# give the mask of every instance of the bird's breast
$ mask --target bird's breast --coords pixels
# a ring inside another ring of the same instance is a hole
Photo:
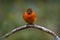
[[[36,19],[35,13],[31,12],[33,13],[29,14],[25,12],[23,16],[23,17],[25,21],[25,22],[29,23],[33,23],[37,20]]]

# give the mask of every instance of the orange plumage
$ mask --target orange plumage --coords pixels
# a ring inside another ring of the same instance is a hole
[[[23,15],[23,18],[25,22],[29,24],[33,24],[36,20],[36,16],[34,11],[30,8],[28,8]]]

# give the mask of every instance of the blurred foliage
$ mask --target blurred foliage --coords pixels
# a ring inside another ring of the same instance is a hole
[[[35,11],[37,18],[36,24],[43,26],[52,30],[58,34],[59,36],[60,32],[60,1],[58,0],[0,0],[0,37],[10,31],[15,28],[26,24],[23,19],[22,16],[24,12],[25,12],[27,8],[31,8]],[[27,29],[17,32],[6,39],[7,40],[54,40],[54,38],[50,35],[46,33],[36,29],[30,28],[31,29]],[[2,40],[1,38],[0,40]]]

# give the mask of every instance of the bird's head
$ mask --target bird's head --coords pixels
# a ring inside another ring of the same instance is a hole
[[[30,8],[28,8],[26,12],[29,14],[31,14],[32,13],[32,9]]]

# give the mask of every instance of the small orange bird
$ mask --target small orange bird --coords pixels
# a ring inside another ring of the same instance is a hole
[[[36,16],[34,11],[30,8],[28,8],[23,15],[23,18],[26,23],[30,24],[34,24],[34,23],[36,20]]]

